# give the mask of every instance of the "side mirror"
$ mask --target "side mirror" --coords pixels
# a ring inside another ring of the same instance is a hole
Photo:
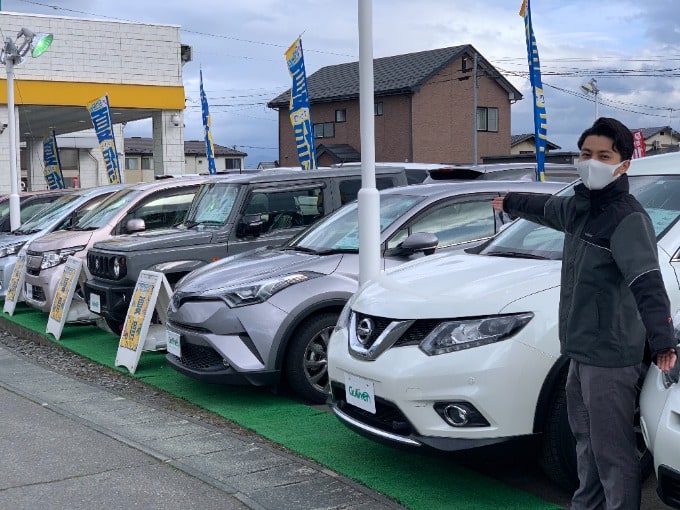
[[[242,235],[247,236],[257,236],[261,234],[265,223],[263,219],[262,214],[245,214],[242,218],[240,223],[239,230]]]
[[[434,253],[439,241],[437,236],[435,234],[422,232],[415,232],[406,238],[393,252],[394,255],[407,256],[411,255],[422,251],[424,255],[430,255]]]
[[[137,218],[128,220],[126,224],[126,231],[130,234],[138,232],[145,231],[145,224],[144,220]]]

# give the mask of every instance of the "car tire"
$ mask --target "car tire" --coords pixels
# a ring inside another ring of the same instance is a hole
[[[328,342],[338,319],[338,313],[322,313],[308,319],[300,325],[291,338],[287,352],[285,367],[287,382],[295,394],[312,403],[325,403],[328,393],[328,382],[327,359]]]
[[[546,475],[557,484],[566,490],[572,492],[578,487],[578,479],[576,465],[575,441],[568,422],[567,404],[565,388],[567,373],[565,369],[558,379],[550,401],[542,442],[540,463]],[[639,423],[639,395],[647,368],[643,368],[637,387],[638,400],[636,402],[635,426],[637,439],[638,454],[642,478],[644,481],[653,471],[653,458],[651,453],[646,447]]]

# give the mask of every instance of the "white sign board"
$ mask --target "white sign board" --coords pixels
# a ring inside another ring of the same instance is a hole
[[[167,317],[167,308],[169,304],[172,291],[163,273],[145,270],[141,272],[136,284],[128,310],[120,339],[115,362],[115,366],[124,366],[134,375],[141,355],[141,350],[156,350],[157,346],[154,339],[153,345],[146,345],[151,319],[155,310],[161,322],[165,324]],[[150,335],[155,339],[156,335]]]
[[[52,333],[58,341],[59,340],[69,313],[70,308],[73,298],[82,270],[82,259],[73,256],[69,256],[59,281],[50,312],[46,328],[46,333]]]
[[[23,249],[19,252],[8,287],[3,308],[3,312],[13,316],[16,305],[20,300],[22,296],[26,272],[25,273],[26,261],[26,253]]]

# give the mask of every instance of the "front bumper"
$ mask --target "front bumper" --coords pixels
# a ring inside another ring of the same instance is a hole
[[[171,367],[190,377],[212,383],[227,384],[249,384],[258,386],[275,384],[279,379],[281,371],[275,366],[276,348],[273,341],[280,326],[288,315],[268,302],[232,309],[219,299],[205,300],[192,300],[184,302],[177,308],[172,305],[168,313],[168,331],[179,336],[181,357],[167,354],[167,360]]]
[[[5,298],[7,290],[13,273],[17,258],[16,255],[11,255],[6,257],[0,258],[0,298]]]
[[[27,272],[25,279],[25,286],[24,291],[26,303],[35,308],[46,313],[50,312],[52,304],[60,278],[64,268],[64,264],[45,269],[41,269],[38,275],[32,275]]]
[[[125,320],[129,306],[130,300],[135,288],[133,285],[114,285],[110,283],[96,280],[88,280],[85,284],[84,293],[85,300],[89,307],[92,292],[96,294],[100,297],[100,312],[91,311],[111,321],[122,324]]]
[[[456,450],[485,445],[533,434],[534,418],[540,389],[554,360],[537,350],[522,343],[515,338],[484,346],[437,356],[427,356],[416,346],[392,347],[372,361],[359,360],[349,355],[346,328],[335,332],[331,338],[328,354],[331,389],[331,405],[337,417],[351,428],[378,441],[409,446],[423,445],[442,450]],[[372,383],[376,406],[375,414],[349,404],[345,394],[345,374],[360,377]],[[435,406],[461,402],[471,406],[485,419],[488,425],[480,426],[453,426],[438,413]]]

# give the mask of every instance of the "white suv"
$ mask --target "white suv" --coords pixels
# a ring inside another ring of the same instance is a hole
[[[563,233],[520,219],[483,246],[460,253],[435,255],[391,269],[362,287],[346,305],[331,338],[328,353],[332,409],[342,422],[367,437],[400,445],[448,450],[460,450],[542,433],[542,463],[549,477],[568,488],[576,482],[574,445],[567,421],[564,388],[568,359],[560,355],[558,336],[558,309]],[[680,153],[633,160],[629,173],[631,190],[650,214],[657,234],[660,266],[674,310],[680,303],[678,283],[680,231]],[[645,471],[651,472],[651,460],[640,434],[640,453]],[[574,193],[571,186],[561,193]]]

